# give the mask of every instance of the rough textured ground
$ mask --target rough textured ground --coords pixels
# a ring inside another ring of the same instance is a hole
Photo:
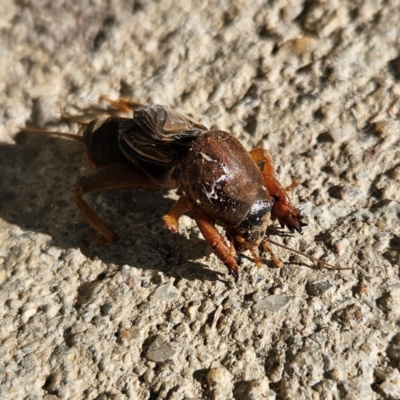
[[[134,1],[2,1],[0,8],[0,308],[0,398],[5,399],[233,399],[400,399],[400,121],[400,10],[398,1],[289,1],[216,2]],[[248,149],[262,145],[272,152],[279,177],[285,186],[299,175],[302,184],[291,195],[307,216],[309,225],[304,235],[272,236],[279,241],[337,265],[354,267],[353,271],[332,271],[316,268],[313,263],[276,247],[275,252],[286,264],[278,271],[267,259],[265,268],[257,269],[250,258],[244,260],[237,286],[203,240],[190,216],[183,217],[179,236],[164,231],[162,217],[177,197],[172,193],[109,193],[89,197],[92,205],[123,236],[122,244],[109,248],[83,244],[82,239],[91,232],[80,216],[71,197],[71,186],[89,172],[81,146],[74,142],[32,134],[17,134],[19,125],[32,124],[69,131],[77,128],[59,121],[58,101],[69,113],[78,115],[90,105],[96,105],[101,94],[169,105],[205,123],[234,133]]]

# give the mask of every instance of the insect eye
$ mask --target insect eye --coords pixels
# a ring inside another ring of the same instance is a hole
[[[251,235],[252,234],[248,231],[245,231],[242,235],[243,239],[247,240],[250,239]]]

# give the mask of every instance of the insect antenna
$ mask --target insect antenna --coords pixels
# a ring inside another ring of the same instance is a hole
[[[321,260],[289,247],[280,243],[274,241],[268,238],[269,239],[264,239],[262,243],[264,247],[265,250],[266,248],[265,244],[269,249],[269,247],[266,243],[266,240],[267,241],[272,244],[285,249],[291,252],[302,256],[322,265],[329,269],[334,270],[351,270],[354,268],[348,267],[338,267]],[[269,252],[268,250],[265,251]]]

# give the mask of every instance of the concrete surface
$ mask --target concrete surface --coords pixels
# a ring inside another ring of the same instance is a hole
[[[304,1],[286,0],[227,2],[121,1],[2,1],[0,8],[0,345],[0,398],[5,399],[344,399],[400,399],[400,123],[400,9],[398,1]],[[174,193],[122,192],[89,196],[91,204],[123,237],[122,243],[110,248],[81,242],[92,231],[81,218],[71,197],[73,183],[90,173],[79,143],[34,134],[18,133],[18,127],[30,124],[72,132],[77,126],[60,122],[58,102],[71,114],[79,115],[90,106],[96,106],[102,93],[114,98],[125,96],[142,102],[166,104],[209,125],[233,132],[248,149],[263,145],[273,156],[280,180],[286,186],[298,175],[302,181],[292,194],[293,201],[301,206],[310,223],[304,236],[275,234],[271,238],[336,265],[354,267],[354,271],[329,271],[277,247],[273,249],[286,265],[280,271],[266,258],[264,267],[258,270],[250,257],[245,258],[237,286],[207,246],[189,214],[182,219],[180,235],[164,231],[162,217],[177,197]]]

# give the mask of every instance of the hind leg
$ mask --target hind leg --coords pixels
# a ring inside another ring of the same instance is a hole
[[[154,183],[139,169],[133,165],[125,164],[113,164],[97,169],[93,175],[84,179],[75,186],[73,194],[74,199],[80,211],[82,216],[100,235],[98,242],[105,244],[112,244],[118,241],[119,237],[113,229],[95,212],[83,198],[84,195],[91,193],[102,192],[112,190],[121,190],[144,189],[146,190],[159,189],[160,187]]]

